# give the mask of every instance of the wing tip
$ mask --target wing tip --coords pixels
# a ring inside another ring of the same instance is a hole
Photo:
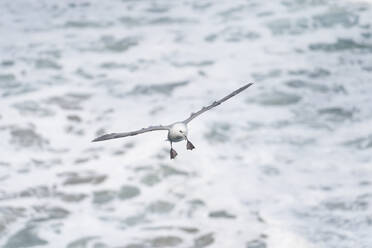
[[[94,139],[90,142],[96,142],[101,141],[100,137]]]
[[[254,84],[255,83],[251,82],[249,83],[248,83],[245,85],[240,88],[244,90],[246,89]]]
[[[109,134],[105,134],[105,135],[100,136],[92,140],[91,142],[97,142],[109,139],[108,136],[111,136]]]

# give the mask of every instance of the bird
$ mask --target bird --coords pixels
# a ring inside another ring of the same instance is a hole
[[[91,141],[96,142],[132,136],[148,132],[157,131],[161,130],[168,131],[167,139],[170,143],[170,160],[174,159],[177,155],[177,152],[173,148],[173,142],[178,142],[186,140],[186,150],[193,150],[195,147],[188,138],[188,129],[187,124],[195,118],[205,112],[217,106],[245,90],[254,83],[249,83],[237,89],[228,95],[219,100],[215,101],[211,104],[207,106],[201,108],[199,111],[191,113],[189,117],[183,121],[179,121],[169,125],[163,125],[151,126],[137,130],[129,132],[115,133],[111,133],[100,136]]]

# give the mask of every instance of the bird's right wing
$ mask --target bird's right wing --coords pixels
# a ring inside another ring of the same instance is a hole
[[[120,138],[129,136],[133,136],[139,134],[152,131],[163,130],[169,130],[170,127],[168,126],[158,125],[160,126],[151,126],[147,128],[143,128],[135,131],[129,132],[118,133],[114,133],[106,134],[96,138],[97,139],[92,140],[92,142],[96,142],[101,141],[112,139]]]
[[[191,113],[190,117],[183,121],[186,124],[199,115],[219,105],[225,101],[238,94],[246,89],[252,85],[254,83],[249,83],[245,85],[234,91],[228,95],[221,99],[217,101],[215,101],[211,104],[208,106],[204,107],[200,110],[195,113]]]

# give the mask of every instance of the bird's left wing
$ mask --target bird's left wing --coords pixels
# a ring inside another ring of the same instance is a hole
[[[129,136],[133,136],[139,134],[152,131],[163,130],[169,130],[170,127],[168,126],[158,125],[160,126],[152,126],[145,128],[140,129],[135,131],[119,133],[114,133],[106,134],[96,138],[97,139],[92,140],[92,142],[96,142],[101,141],[112,139],[120,138]]]
[[[245,85],[234,91],[228,95],[221,99],[212,103],[211,105],[204,107],[200,110],[195,113],[191,113],[190,117],[183,121],[183,122],[187,124],[189,122],[199,115],[219,105],[225,101],[238,94],[246,89],[252,85],[254,83],[249,83]]]

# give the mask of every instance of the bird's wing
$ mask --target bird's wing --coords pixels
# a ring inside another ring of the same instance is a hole
[[[104,140],[120,138],[129,136],[133,136],[139,134],[152,131],[163,130],[169,130],[170,127],[168,126],[158,125],[160,126],[152,126],[145,128],[140,129],[135,131],[130,132],[116,133],[105,134],[105,135],[98,137],[91,142],[105,141]]]
[[[192,113],[191,112],[190,118],[189,116],[186,120],[182,121],[187,124],[189,122],[199,115],[219,105],[225,101],[238,94],[246,89],[252,85],[254,83],[249,83],[234,91],[228,95],[221,99],[217,101],[214,101],[211,105],[204,107],[200,110],[198,112]]]

